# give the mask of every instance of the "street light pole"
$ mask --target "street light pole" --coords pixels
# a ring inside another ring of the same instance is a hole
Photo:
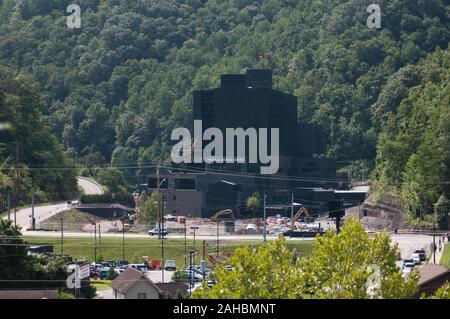
[[[97,228],[96,222],[94,222],[94,263],[97,264],[97,244],[96,240]]]
[[[61,236],[60,241],[61,249],[60,247],[61,253],[62,256],[63,254],[63,235],[64,237],[63,230],[63,218],[60,218],[60,226]]]
[[[266,199],[267,195],[265,193],[264,196],[264,205],[263,214],[264,212],[263,219],[263,235],[264,243],[266,243]]]
[[[160,228],[159,232],[161,235],[160,239],[161,241],[161,259],[162,283],[164,283],[164,235],[162,232],[162,228]],[[163,200],[161,209],[162,208],[160,217],[164,216],[163,215],[164,206],[164,202]]]
[[[294,218],[293,220],[294,214],[294,195],[295,194],[291,193],[291,224],[290,239],[292,239],[292,233],[294,230]]]
[[[35,230],[35,194],[33,189],[32,191],[32,201],[31,218],[31,226],[32,230]]]
[[[193,256],[195,256],[195,250],[191,250],[190,253],[190,272],[189,270],[190,278],[190,290],[189,288],[190,293],[190,297],[192,297],[192,290],[194,283],[194,274],[193,267],[194,269],[193,262]]]
[[[191,228],[193,231],[193,250],[195,253],[196,249],[196,240],[195,238],[196,234],[196,230],[200,227],[196,226],[191,226]],[[195,254],[194,256],[194,265],[195,263]]]
[[[436,243],[435,239],[436,225],[435,226],[436,222],[436,218],[434,215],[433,224],[433,263],[436,264]]]
[[[124,264],[125,258],[125,228],[124,223],[125,219],[126,218],[122,217],[122,261]]]
[[[101,260],[102,257],[102,249],[101,234],[101,226],[100,222],[98,226],[98,230],[99,246],[99,256]]]
[[[185,265],[184,265],[186,268],[187,264],[187,227],[186,222],[185,220],[184,227],[184,246],[185,254],[184,252],[185,260]]]
[[[217,231],[216,229],[217,234],[216,243],[216,261],[217,261],[219,253],[219,222],[218,220],[216,221],[217,227]]]
[[[161,262],[162,278],[162,283],[164,283],[164,237],[162,237],[161,240]]]
[[[161,236],[161,230],[160,211],[160,176],[159,165],[157,168],[157,204],[158,228],[158,237],[160,240]]]
[[[8,219],[10,222],[11,218],[10,214],[11,200],[11,194],[12,193],[8,192],[7,203],[7,209]]]

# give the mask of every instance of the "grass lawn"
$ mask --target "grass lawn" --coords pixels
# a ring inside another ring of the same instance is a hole
[[[160,259],[161,255],[161,241],[154,238],[126,238],[125,243],[125,259],[131,263],[140,263],[143,261],[142,256],[148,256],[149,260]],[[89,238],[78,238],[64,237],[63,254],[72,256],[74,260],[79,259],[94,260],[94,250],[93,239]],[[122,260],[122,238],[102,238],[102,242],[101,247],[97,241],[97,261],[101,255],[103,260]],[[185,265],[185,244],[184,239],[166,239],[164,242],[164,260],[172,259],[176,261],[177,265]],[[263,243],[260,241],[225,240],[220,242],[220,246],[219,251],[233,252],[236,247],[249,245],[258,246]],[[295,250],[299,256],[304,256],[310,254],[313,246],[313,241],[302,241],[298,240],[292,241],[287,240],[288,247]],[[54,244],[54,254],[60,254],[61,248],[59,238],[42,237],[30,237],[24,236],[24,240],[29,243],[36,244]],[[216,253],[216,240],[211,241],[205,241],[205,249],[206,253]],[[203,246],[203,240],[196,240],[195,245],[199,255],[198,260],[202,258]],[[193,248],[193,240],[187,240],[187,251]]]
[[[450,244],[448,243],[444,245],[444,249],[440,262],[441,265],[444,265],[450,267]]]
[[[111,288],[111,281],[107,280],[92,280],[91,278],[91,286],[95,287],[98,290],[96,291],[107,290]]]

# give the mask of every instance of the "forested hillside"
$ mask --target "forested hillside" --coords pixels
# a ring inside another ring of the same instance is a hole
[[[431,204],[437,204],[436,208],[439,213],[445,213],[439,206],[449,205],[450,184],[450,50],[438,51],[417,65],[404,67],[391,77],[388,83],[381,92],[379,101],[374,108],[384,123],[378,147],[377,165],[374,174],[377,180],[376,187],[380,192],[391,192],[400,196],[403,202],[413,211],[423,212],[425,207]]]
[[[446,0],[262,0],[144,0],[136,1],[114,0],[82,0],[82,29],[67,29],[65,8],[74,1],[0,0],[0,61],[33,77],[40,85],[47,107],[45,111],[56,134],[70,155],[87,164],[141,164],[169,162],[170,133],[175,126],[192,126],[192,90],[217,86],[220,73],[241,73],[247,68],[263,67],[274,69],[276,87],[298,96],[300,120],[324,125],[328,143],[327,155],[338,158],[357,177],[374,167],[379,134],[383,132],[379,148],[377,173],[383,183],[393,184],[401,194],[410,194],[420,176],[417,170],[419,159],[410,159],[412,154],[426,154],[432,145],[426,142],[438,133],[410,134],[404,139],[424,137],[424,143],[414,142],[402,161],[396,162],[388,148],[392,136],[397,136],[402,147],[409,146],[399,136],[403,121],[409,122],[408,110],[432,97],[434,107],[429,110],[442,111],[438,91],[445,88],[443,82],[434,82],[433,77],[416,71],[426,68],[426,63],[416,64],[438,48],[446,50],[450,39],[450,9]],[[369,29],[366,24],[368,5],[375,2],[381,6],[382,29]],[[134,171],[125,174],[129,182],[134,182]],[[428,62],[440,59],[441,52]],[[433,122],[433,115],[429,114],[429,127]],[[388,161],[395,162],[398,167],[389,166]],[[448,64],[443,63],[440,68],[448,69]]]
[[[30,203],[33,188],[39,201],[43,201],[73,196],[77,190],[75,177],[72,169],[57,170],[58,167],[72,165],[66,156],[42,113],[46,109],[40,97],[38,86],[35,82],[24,76],[16,76],[14,71],[0,66],[0,121],[1,125],[0,134],[0,202],[6,204],[8,192],[11,194],[11,205]],[[5,208],[2,204],[1,211]]]

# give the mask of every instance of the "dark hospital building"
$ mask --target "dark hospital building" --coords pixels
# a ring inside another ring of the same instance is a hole
[[[311,124],[297,122],[297,97],[273,89],[272,80],[272,71],[264,69],[250,69],[244,74],[232,74],[222,75],[220,87],[212,89],[193,91],[193,110],[194,120],[202,120],[204,130],[210,127],[216,127],[225,132],[225,128],[269,128],[279,128],[279,169],[276,175],[259,175],[259,164],[243,163],[182,164],[173,166],[171,170],[160,170],[160,178],[166,180],[160,187],[165,200],[166,213],[189,216],[208,217],[220,210],[231,209],[238,215],[245,211],[245,200],[255,191],[267,194],[267,204],[269,208],[269,215],[290,213],[291,197],[293,193],[296,203],[308,207],[314,214],[326,210],[326,205],[320,204],[335,199],[365,199],[363,194],[347,194],[342,191],[348,189],[348,178],[336,175],[336,160],[325,157],[325,142],[321,127]],[[148,188],[151,193],[156,187],[156,173],[148,177]]]

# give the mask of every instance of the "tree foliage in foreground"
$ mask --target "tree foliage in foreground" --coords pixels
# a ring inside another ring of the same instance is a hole
[[[206,285],[201,289],[194,292],[194,298],[217,298],[221,299],[240,298],[350,298],[411,298],[417,291],[418,273],[414,270],[406,280],[402,277],[402,273],[395,263],[398,258],[399,252],[397,245],[392,245],[390,237],[385,233],[377,234],[372,240],[357,219],[348,219],[345,224],[340,235],[330,231],[323,236],[315,238],[315,247],[311,255],[301,258],[297,258],[295,252],[288,250],[284,237],[256,249],[251,247],[238,248],[229,262],[235,268],[229,272],[224,266],[217,268],[216,273],[218,283],[211,288]]]

